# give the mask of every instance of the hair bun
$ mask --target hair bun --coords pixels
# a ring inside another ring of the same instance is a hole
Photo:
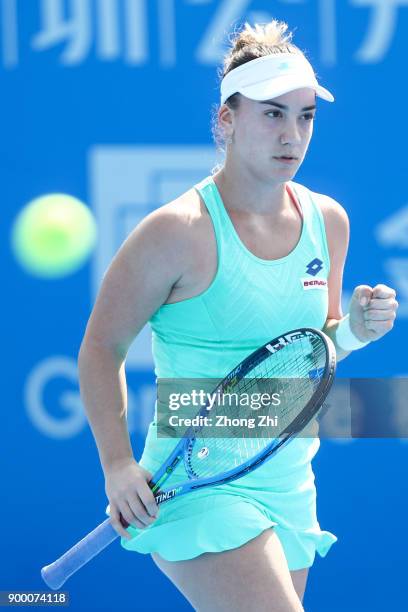
[[[235,35],[231,41],[233,47],[231,52],[233,53],[247,47],[260,45],[267,46],[278,46],[290,43],[292,39],[292,32],[287,33],[288,25],[284,22],[273,20],[271,22],[264,24],[256,24],[253,26],[246,22],[243,29]]]
[[[303,53],[291,42],[293,36],[291,32],[288,32],[288,25],[283,21],[273,20],[265,24],[256,24],[253,26],[246,22],[242,30],[233,32],[230,37],[229,41],[231,45],[224,59],[223,65],[223,69],[220,73],[221,78],[235,68],[251,60],[271,54],[284,52]]]

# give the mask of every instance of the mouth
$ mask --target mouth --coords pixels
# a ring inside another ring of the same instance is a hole
[[[278,156],[280,157],[275,156],[274,159],[282,163],[289,164],[293,164],[297,162],[298,160],[298,158],[297,157],[287,156]]]

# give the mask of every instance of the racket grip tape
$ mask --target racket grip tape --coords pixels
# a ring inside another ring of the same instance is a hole
[[[53,563],[42,568],[41,575],[46,584],[52,589],[59,589],[66,581],[71,576],[116,539],[120,536],[114,529],[109,518],[108,518],[63,555]]]

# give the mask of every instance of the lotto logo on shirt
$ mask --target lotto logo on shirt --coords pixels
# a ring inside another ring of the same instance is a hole
[[[317,289],[323,289],[323,290],[327,289],[327,280],[325,279],[313,279],[303,278],[305,279],[300,279],[304,290]]]
[[[309,275],[316,276],[323,268],[323,261],[317,258],[315,258],[307,265],[306,270],[306,271]]]

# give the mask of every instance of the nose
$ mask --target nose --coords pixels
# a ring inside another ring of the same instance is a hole
[[[280,141],[282,145],[297,145],[301,143],[301,136],[299,128],[296,119],[292,120],[293,119],[287,119],[283,127],[282,132],[280,137]]]

